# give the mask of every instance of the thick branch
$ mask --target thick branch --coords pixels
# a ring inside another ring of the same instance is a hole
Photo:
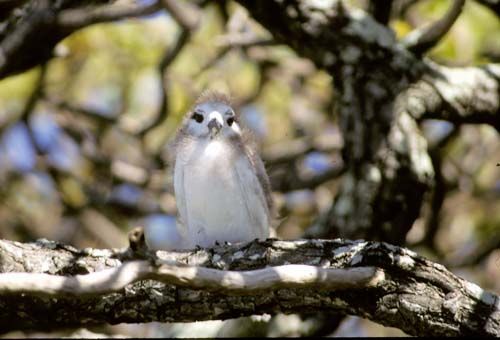
[[[13,73],[23,71],[30,67],[43,63],[50,58],[52,51],[52,47],[60,40],[66,36],[60,32],[55,32],[51,23],[56,19],[52,10],[55,6],[46,0],[29,3],[24,6],[24,11],[17,11],[26,14],[18,18],[15,14],[16,11],[12,11],[11,17],[6,24],[10,29],[0,37],[0,79]],[[30,44],[40,44],[39,40],[43,40],[43,44],[38,47],[33,48]],[[34,50],[36,50],[35,57],[30,53]],[[45,48],[45,44],[53,45],[49,48]]]
[[[456,276],[440,265],[431,262],[406,249],[384,243],[340,240],[256,241],[246,244],[218,246],[209,250],[201,249],[190,252],[157,252],[157,258],[152,254],[147,255],[150,261],[123,262],[131,259],[131,251],[90,249],[78,250],[67,246],[44,240],[26,244],[0,240],[0,272],[10,274],[0,274],[0,330],[6,331],[18,328],[48,328],[92,325],[102,323],[165,321],[186,321],[233,318],[252,314],[327,311],[361,316],[415,335],[500,335],[500,305],[499,298]]]
[[[135,16],[150,14],[161,8],[156,0],[148,4],[135,6],[115,5],[108,5],[93,7],[85,7],[90,3],[106,3],[110,1],[100,0],[80,2],[78,7],[72,2],[68,0],[57,1],[37,0],[19,2],[18,10],[13,10],[5,20],[5,30],[0,31],[0,79],[10,75],[24,71],[34,66],[45,63],[52,57],[52,50],[57,43],[76,30],[85,26],[101,22],[107,22]]]
[[[427,70],[426,64],[399,46],[393,32],[362,11],[342,5],[341,1],[336,1],[337,5],[327,6],[318,2],[254,1],[239,0],[249,11],[254,18],[271,32],[278,43],[287,43],[300,55],[309,59],[333,76],[333,80],[338,98],[337,115],[344,142],[342,153],[346,170],[333,206],[324,222],[325,230],[341,237],[354,238],[385,239],[393,243],[403,243],[407,231],[419,213],[425,192],[432,184],[433,171],[424,140],[418,130],[418,125],[406,112],[405,107],[396,107],[394,103],[413,81],[420,78]]]
[[[414,85],[430,78],[438,84],[429,94],[429,98],[445,98],[447,102],[462,104],[454,107],[455,112],[465,113],[455,119],[464,122],[482,121],[497,125],[495,118],[498,111],[495,105],[483,105],[489,98],[468,96],[459,100],[449,100],[445,91],[449,81],[445,76],[451,72],[438,70],[430,61],[421,59],[398,43],[392,31],[361,11],[342,5],[340,1],[334,6],[304,1],[254,1],[238,0],[256,20],[271,32],[278,43],[286,43],[302,56],[310,59],[319,67],[331,74],[338,94],[338,117],[345,144],[342,153],[347,170],[332,208],[323,222],[325,233],[348,238],[360,238],[381,239],[396,243],[404,242],[408,228],[419,214],[426,191],[433,185],[434,172],[425,141],[412,114],[414,99],[409,95]],[[449,25],[457,15],[459,4],[456,4],[445,18]],[[486,83],[493,92],[499,83],[495,80]],[[480,93],[484,87],[476,80],[477,90],[470,93]],[[438,108],[430,111],[440,115],[444,112]],[[484,110],[477,112],[472,110],[482,105]]]
[[[429,118],[446,120],[458,125],[463,124],[490,124],[500,132],[500,65],[493,64],[482,67],[451,68],[430,64],[433,69],[433,73],[413,85],[411,89],[407,92],[406,105],[412,116],[419,120]]]

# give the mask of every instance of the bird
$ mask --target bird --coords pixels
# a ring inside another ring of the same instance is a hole
[[[176,233],[169,233],[170,241],[163,245],[164,250],[181,249],[192,249],[196,247],[211,247],[218,243],[235,243],[269,238],[273,212],[273,206],[270,183],[264,164],[257,151],[255,140],[250,132],[241,121],[240,116],[232,107],[229,97],[225,93],[214,91],[204,91],[193,106],[186,114],[170,146],[170,161],[173,172],[174,193],[177,206]]]

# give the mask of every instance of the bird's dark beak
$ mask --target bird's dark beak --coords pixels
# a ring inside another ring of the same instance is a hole
[[[208,126],[209,130],[210,131],[212,135],[214,135],[218,133],[222,127],[222,124],[215,118],[214,118],[210,120],[207,126]]]

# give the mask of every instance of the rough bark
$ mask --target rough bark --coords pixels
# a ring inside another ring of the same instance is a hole
[[[324,8],[308,7],[307,2],[285,1],[240,1],[251,13],[253,17],[266,27],[277,40],[287,43],[301,55],[314,61],[318,67],[326,69],[333,76],[334,84],[339,94],[338,114],[345,142],[343,156],[348,170],[343,179],[340,190],[328,217],[322,223],[326,225],[330,235],[351,238],[381,239],[398,244],[403,242],[407,231],[419,213],[425,192],[432,185],[433,173],[432,165],[426,150],[426,143],[419,131],[416,123],[404,108],[396,105],[398,99],[411,83],[423,75],[427,66],[407,51],[399,47],[391,30],[377,22],[360,10],[348,10],[341,5]]]
[[[497,73],[483,74],[497,67],[490,65],[482,69],[470,68],[467,79],[468,86],[459,90],[456,82],[465,80],[460,77],[447,77],[460,72],[444,67],[438,67],[431,62],[413,53],[395,39],[394,33],[387,27],[377,22],[363,11],[344,7],[339,0],[322,3],[303,1],[264,1],[238,0],[240,4],[246,7],[254,18],[273,34],[275,40],[289,45],[299,54],[311,60],[320,68],[324,69],[332,75],[334,85],[339,95],[338,104],[338,116],[345,143],[343,155],[347,170],[341,183],[340,189],[328,216],[321,220],[314,236],[328,236],[385,240],[397,244],[404,242],[405,235],[419,214],[426,193],[434,184],[434,172],[427,148],[427,144],[419,129],[416,118],[427,117],[437,117],[462,123],[489,123],[498,128],[498,115],[500,108]],[[415,86],[425,80],[428,87],[425,96],[414,96]],[[437,99],[439,105],[429,105],[429,98]],[[416,109],[424,110],[418,115],[413,114]]]
[[[68,0],[55,1],[43,0],[27,0],[23,1],[8,1],[0,15],[0,38],[0,79],[23,71],[46,62],[53,57],[53,49],[56,44],[77,29],[93,23],[91,19],[78,26],[68,27],[59,21],[62,11],[78,8],[87,8],[96,4],[104,4],[114,2],[110,0],[89,0],[76,2]]]
[[[492,64],[479,67],[471,67],[449,68],[427,62],[434,69],[421,80],[412,85],[406,93],[406,105],[411,115],[419,120],[429,118],[446,120],[458,125],[469,123],[473,124],[484,123],[492,126],[500,132],[500,64]]]
[[[324,269],[373,267],[383,274],[376,285],[332,290],[317,285],[303,286],[299,288],[275,288],[244,292],[239,291],[232,292],[211,286],[209,291],[202,288],[190,289],[189,284],[169,285],[153,280],[141,280],[112,293],[80,296],[69,293],[47,296],[25,292],[0,295],[0,328],[2,332],[17,329],[52,329],[60,327],[85,326],[106,323],[164,321],[188,321],[231,318],[262,313],[290,313],[320,311],[335,312],[360,316],[388,326],[397,327],[411,335],[500,335],[500,298],[456,276],[441,265],[429,261],[409,250],[384,243],[338,240],[285,241],[271,240],[235,245],[217,246],[211,249],[200,249],[189,252],[157,252],[158,259],[154,254],[146,254],[149,259],[161,260],[183,267],[187,265],[222,270],[241,271],[291,264],[318,266]],[[16,272],[39,273],[67,276],[97,272],[122,265],[124,261],[132,259],[132,250],[79,249],[45,240],[25,244],[0,239],[0,273]]]

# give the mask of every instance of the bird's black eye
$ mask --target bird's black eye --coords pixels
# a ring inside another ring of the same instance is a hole
[[[230,127],[232,125],[234,121],[234,117],[230,117],[227,119],[227,123]]]
[[[204,118],[202,114],[195,112],[194,112],[191,118],[195,120],[196,122],[200,123],[202,122]]]

